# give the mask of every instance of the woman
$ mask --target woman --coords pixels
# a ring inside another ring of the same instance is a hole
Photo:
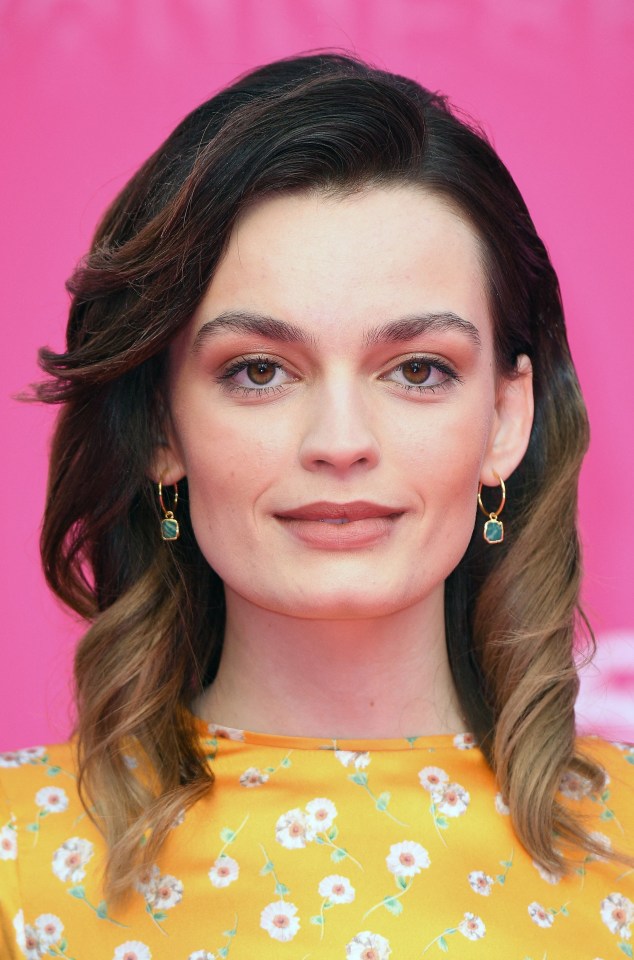
[[[586,418],[568,348],[556,276],[512,179],[485,139],[418,84],[340,56],[325,54],[274,63],[241,79],[190,115],[138,172],[105,215],[87,259],[73,277],[67,353],[42,352],[42,400],[64,404],[55,436],[42,545],[46,575],[58,596],[92,623],[76,655],[77,737],[70,745],[4,755],[4,954],[108,958],[311,957],[385,958],[483,950],[488,957],[627,955],[634,908],[631,844],[634,808],[631,750],[575,737],[573,633],[584,622],[578,608],[579,550],[575,528],[577,476],[587,441]]]

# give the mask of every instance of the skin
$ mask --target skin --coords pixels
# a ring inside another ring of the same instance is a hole
[[[517,376],[510,380],[496,376],[490,315],[478,240],[469,224],[447,203],[415,186],[370,188],[350,196],[304,193],[267,198],[243,212],[213,279],[188,328],[175,340],[170,355],[168,443],[157,451],[155,475],[168,485],[188,476],[191,518],[201,551],[226,584],[227,624],[219,675],[194,706],[207,721],[258,731],[321,737],[399,737],[464,731],[465,726],[447,662],[443,609],[444,581],[463,556],[473,529],[479,483],[494,486],[516,468],[526,450],[533,414],[530,362],[521,357]],[[318,501],[369,501],[394,508],[399,517],[383,521],[384,532],[365,545],[337,543],[316,546],[297,536],[279,514]],[[308,342],[283,342],[268,333],[207,326],[229,311],[269,316],[300,329]],[[445,312],[464,322],[410,333],[408,340],[367,342],[367,331],[400,319]],[[237,357],[252,364],[226,377]],[[494,510],[499,491],[484,491]],[[258,384],[270,387],[268,394],[253,391]],[[464,323],[477,330],[478,345]]]

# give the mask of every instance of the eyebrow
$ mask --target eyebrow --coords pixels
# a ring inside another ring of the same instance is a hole
[[[317,338],[294,325],[270,316],[244,311],[227,311],[206,322],[198,331],[191,349],[196,354],[203,345],[226,331],[254,335],[279,342],[317,346]],[[481,337],[475,325],[451,312],[434,312],[399,318],[369,329],[364,333],[364,346],[369,347],[385,342],[392,343],[406,342],[423,334],[450,331],[457,332],[468,338],[477,348],[481,348]]]

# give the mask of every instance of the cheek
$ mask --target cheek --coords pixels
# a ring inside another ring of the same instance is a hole
[[[226,416],[221,422],[205,423],[200,430],[190,429],[182,432],[183,459],[188,481],[189,509],[194,532],[203,553],[213,567],[225,548],[235,549],[242,542],[252,542],[257,533],[256,514],[259,499],[283,472],[285,460],[279,441],[255,428],[246,429],[244,423],[234,423]]]

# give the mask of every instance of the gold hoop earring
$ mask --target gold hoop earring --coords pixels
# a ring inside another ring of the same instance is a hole
[[[502,496],[500,503],[496,511],[490,512],[483,506],[481,495],[483,486],[483,482],[480,482],[477,496],[479,507],[488,519],[484,524],[483,533],[484,540],[489,544],[493,544],[502,542],[504,538],[504,528],[503,524],[498,518],[504,507],[506,502],[506,490],[504,482],[499,475],[495,473],[501,488]]]
[[[167,510],[163,498],[163,488],[162,481],[158,481],[158,492],[159,502],[165,517],[161,521],[161,536],[164,541],[173,541],[178,539],[180,535],[179,524],[175,517],[173,510]],[[178,502],[178,484],[174,483],[174,492],[173,507],[175,508]]]

